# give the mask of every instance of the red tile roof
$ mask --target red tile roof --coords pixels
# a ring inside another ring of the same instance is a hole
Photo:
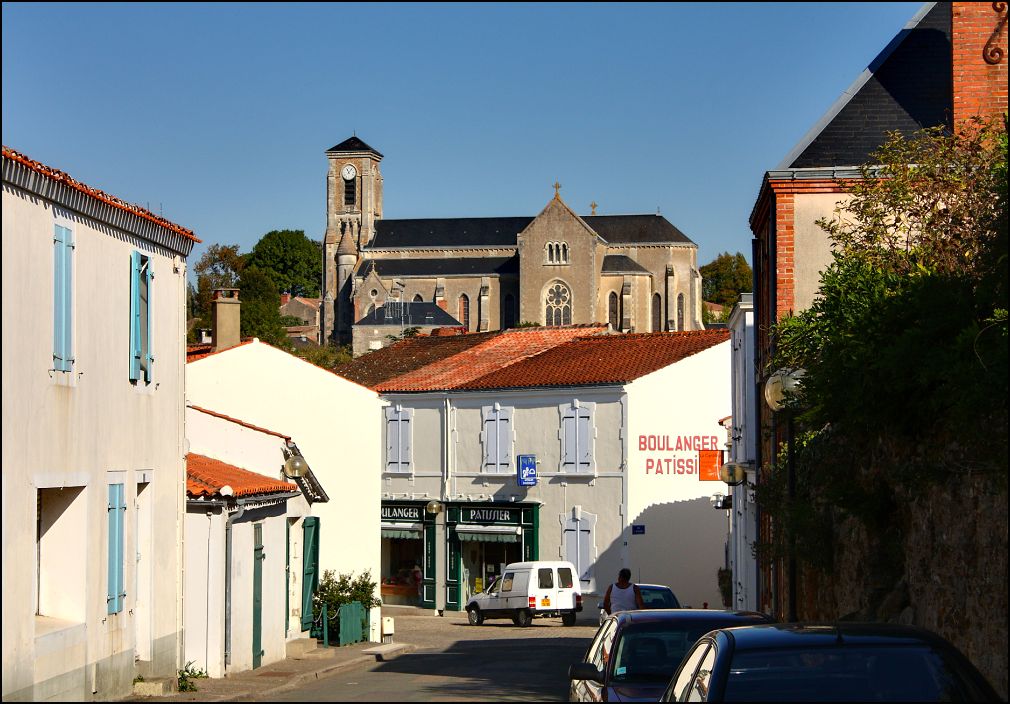
[[[278,432],[266,429],[243,421],[221,413],[216,412],[191,404],[187,404],[187,407],[192,409],[239,425],[262,433],[268,434],[290,441],[291,437]]]
[[[450,388],[464,390],[570,386],[626,383],[686,358],[730,339],[730,331],[723,329],[683,332],[634,334],[582,337],[544,351],[537,355],[483,375],[457,381]]]
[[[211,497],[220,495],[220,490],[225,486],[230,486],[234,497],[264,494],[298,491],[297,485],[275,479],[234,466],[218,460],[190,452],[187,456],[187,495],[194,497],[206,496]]]
[[[48,166],[32,159],[6,146],[2,146],[3,157],[20,163],[38,173],[57,182],[62,183],[80,192],[114,207],[143,218],[197,243],[201,242],[191,230],[182,227],[139,206],[128,203],[117,197],[111,195],[78,181],[66,173]]]
[[[199,360],[209,356],[251,343],[254,338],[249,338],[240,342],[238,345],[215,352],[213,343],[199,343],[187,345],[187,350],[186,359],[187,363]]]
[[[466,383],[492,373],[496,370],[515,364],[579,337],[600,335],[608,329],[604,324],[559,327],[539,327],[512,329],[491,334],[478,344],[451,356],[440,359],[415,370],[376,385],[375,390],[379,392],[398,391],[423,391],[459,388]],[[459,340],[451,338],[427,338],[431,340]]]

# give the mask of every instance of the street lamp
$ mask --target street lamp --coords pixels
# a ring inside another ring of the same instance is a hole
[[[794,431],[794,416],[792,403],[801,392],[802,380],[805,373],[804,369],[780,369],[773,373],[766,381],[764,388],[765,400],[774,413],[785,411],[787,420],[787,494],[791,511],[795,498]],[[797,571],[794,526],[789,529],[789,544],[787,560],[788,586],[787,621],[793,622],[797,621]]]
[[[746,479],[746,473],[748,469],[752,468],[753,463],[749,462],[744,463],[731,461],[721,465],[719,469],[719,479],[730,486],[737,486],[743,483]]]
[[[436,515],[441,513],[444,511],[445,505],[441,502],[437,500],[430,500],[426,505],[426,511],[431,514]]]
[[[304,458],[299,454],[292,453],[284,463],[283,468],[284,474],[291,479],[304,477],[310,468]]]

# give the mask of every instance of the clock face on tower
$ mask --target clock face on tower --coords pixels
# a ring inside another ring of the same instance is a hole
[[[346,164],[341,171],[341,175],[343,179],[349,181],[355,178],[357,173],[355,167],[351,164]]]

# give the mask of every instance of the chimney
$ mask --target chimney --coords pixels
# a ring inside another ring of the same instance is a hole
[[[281,293],[280,300],[281,306],[285,305],[291,301],[292,297],[290,292]]]
[[[230,288],[214,289],[212,303],[212,350],[216,352],[236,346],[240,343],[240,303],[238,295],[240,289]]]

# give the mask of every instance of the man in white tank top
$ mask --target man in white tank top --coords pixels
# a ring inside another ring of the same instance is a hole
[[[609,614],[621,611],[645,608],[643,600],[638,586],[630,582],[632,572],[627,568],[622,568],[619,573],[617,582],[609,586],[606,592],[603,604],[604,610]]]

